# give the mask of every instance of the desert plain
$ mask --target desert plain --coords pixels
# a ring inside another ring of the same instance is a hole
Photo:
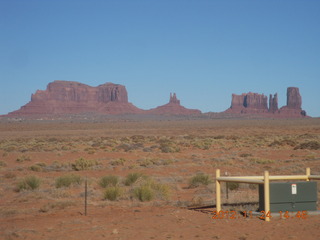
[[[273,216],[270,222],[266,222],[256,217],[243,217],[240,212],[256,210],[259,199],[257,186],[253,184],[238,184],[222,185],[222,209],[237,212],[236,218],[211,219],[215,208],[215,170],[220,169],[222,174],[231,176],[262,175],[267,169],[271,175],[304,175],[307,167],[311,167],[311,174],[320,176],[320,118],[284,119],[196,119],[188,118],[138,119],[129,117],[104,119],[95,121],[75,120],[61,121],[39,120],[9,121],[1,120],[0,125],[0,239],[8,240],[19,239],[73,239],[77,240],[94,239],[228,239],[250,240],[257,239],[320,239],[320,215],[303,218],[292,215],[287,218]],[[318,200],[320,197],[320,183],[318,183]]]

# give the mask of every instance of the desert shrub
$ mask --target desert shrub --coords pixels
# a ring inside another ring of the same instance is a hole
[[[124,183],[126,186],[130,186],[134,184],[139,178],[143,176],[143,174],[142,173],[138,173],[134,172],[136,173],[129,173],[126,177],[124,181]]]
[[[29,167],[30,170],[34,171],[39,172],[43,170],[43,166],[44,167],[47,165],[44,163],[36,163],[36,164]]]
[[[160,145],[159,148],[161,151],[161,152],[165,153],[169,153],[180,152],[180,148],[177,146],[175,144],[171,139],[166,139],[166,138],[164,139],[160,139],[159,142]]]
[[[250,157],[253,155],[249,153],[243,153],[238,156],[245,158],[248,157]]]
[[[219,139],[224,139],[226,137],[223,135],[216,135],[218,136],[214,136],[213,138],[218,140]]]
[[[167,185],[153,182],[151,184],[151,188],[154,190],[155,196],[157,199],[168,199],[170,194],[170,187]]]
[[[81,177],[79,175],[69,174],[67,175],[61,176],[57,178],[55,184],[56,188],[67,187],[68,187],[72,184],[80,184],[81,182]]]
[[[277,146],[283,146],[287,145],[292,146],[292,147],[296,145],[296,142],[294,140],[288,139],[284,139],[282,140],[276,140],[269,144],[270,147]]]
[[[80,158],[76,160],[75,163],[72,164],[72,168],[77,171],[86,170],[90,169],[94,166],[98,164],[97,163],[95,160],[90,160],[82,158]]]
[[[192,187],[197,187],[201,185],[207,185],[211,183],[213,181],[210,178],[210,176],[202,173],[198,173],[198,174],[192,177],[189,181],[189,187],[194,188]]]
[[[120,187],[116,186],[110,186],[105,189],[104,195],[104,199],[108,200],[113,201],[117,200],[122,194],[122,189]]]
[[[124,165],[126,161],[126,159],[122,158],[121,158],[111,161],[110,165],[111,164],[113,166],[124,166]]]
[[[108,175],[110,176],[105,176],[100,179],[99,185],[104,188],[112,186],[114,187],[117,186],[118,182],[119,182],[119,178],[118,177],[113,175]]]
[[[48,203],[46,204],[39,209],[39,212],[48,212],[49,210],[56,209],[62,210],[66,208],[71,206],[75,206],[76,204],[74,202],[70,201],[58,201],[60,202]]]
[[[31,161],[31,160],[30,156],[23,155],[19,157],[15,160],[18,162]]]
[[[317,150],[320,149],[320,143],[316,141],[307,141],[309,142],[305,142],[298,145],[294,148],[294,150],[301,149]]]
[[[40,184],[40,179],[38,177],[34,176],[28,176],[22,179],[18,182],[18,191],[25,190],[34,190],[38,188],[39,188]]]
[[[197,138],[190,144],[194,145],[192,146],[203,150],[207,150],[211,147],[212,141],[212,140],[208,138],[204,139],[199,139]]]
[[[42,167],[38,165],[33,165],[28,168],[32,171],[38,172],[42,171]]]
[[[6,172],[8,173],[5,173],[4,177],[8,179],[14,178],[17,176],[15,174],[11,172]]]
[[[5,167],[8,165],[3,161],[0,161],[0,168]]]
[[[226,185],[227,183],[227,188],[230,190],[237,190],[239,187],[240,186],[238,182],[227,182]]]
[[[134,189],[134,194],[136,198],[143,202],[146,201],[151,201],[154,197],[154,192],[150,185],[146,184],[141,186],[140,186]]]
[[[275,162],[274,160],[268,159],[253,158],[249,160],[251,161],[250,162],[258,164],[270,164]]]
[[[160,199],[168,199],[168,198],[170,194],[170,190],[169,186],[159,183],[156,182],[149,178],[146,178],[144,183],[134,189],[134,196],[138,199],[143,202],[146,201],[150,201],[155,198]]]

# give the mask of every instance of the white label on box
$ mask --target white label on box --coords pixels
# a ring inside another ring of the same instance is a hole
[[[295,184],[291,184],[292,195],[293,194],[297,194],[297,185]]]

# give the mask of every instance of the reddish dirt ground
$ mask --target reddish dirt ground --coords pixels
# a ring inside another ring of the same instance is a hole
[[[302,219],[292,215],[286,220],[274,215],[269,223],[254,217],[243,218],[240,214],[241,210],[256,210],[258,198],[257,188],[243,183],[234,190],[228,190],[228,200],[226,196],[226,189],[223,184],[222,203],[230,203],[222,209],[237,211],[236,219],[211,219],[214,207],[191,211],[189,207],[195,207],[215,205],[215,171],[218,167],[222,172],[231,175],[262,175],[266,169],[273,175],[298,175],[305,174],[305,168],[310,166],[312,174],[320,175],[320,119],[278,120],[234,120],[188,120],[154,121],[143,120],[91,122],[55,122],[33,121],[12,123],[0,122],[0,239],[180,239],[238,239],[242,240],[259,239],[320,239],[320,215],[312,216]],[[127,187],[123,182],[128,174],[134,172],[144,174],[157,183],[168,187],[169,194],[157,195],[150,201],[141,201],[133,194],[139,183]],[[99,185],[100,178],[110,175],[118,176],[120,180],[118,184],[122,191],[121,196],[114,201],[104,199],[104,188]],[[61,188],[56,187],[56,179],[67,174],[79,175],[82,179],[81,183]],[[34,190],[22,189],[20,183],[25,177],[33,175],[40,179],[40,186]],[[190,179],[198,173],[202,173],[210,177],[210,183],[191,186]],[[87,216],[84,216],[84,178],[88,178],[88,197]],[[75,169],[76,161],[81,158],[93,164],[84,169]],[[320,187],[318,182],[318,199],[320,199]],[[245,205],[246,201],[254,204]]]

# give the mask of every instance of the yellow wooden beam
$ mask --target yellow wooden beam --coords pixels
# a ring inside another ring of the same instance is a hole
[[[263,184],[263,180],[249,179],[244,178],[232,177],[220,177],[216,179],[220,180],[218,181],[232,182],[249,183],[259,184]]]

